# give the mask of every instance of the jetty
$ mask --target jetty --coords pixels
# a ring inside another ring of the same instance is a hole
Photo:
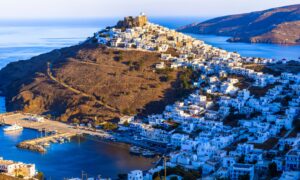
[[[50,145],[50,143],[60,143],[69,140],[73,137],[79,135],[90,135],[105,138],[111,138],[111,135],[104,131],[99,130],[95,131],[80,128],[64,123],[57,121],[51,120],[45,117],[27,113],[19,112],[10,112],[8,113],[0,114],[0,119],[2,124],[6,125],[10,125],[17,124],[24,128],[36,130],[41,133],[41,137],[34,139],[24,141],[19,143],[17,147],[34,151],[41,152],[41,153],[46,152],[46,147]],[[43,119],[40,121],[38,120]]]
[[[17,147],[20,148],[26,149],[39,152],[42,153],[46,152],[46,148],[50,143],[63,142],[66,140],[70,140],[70,139],[78,134],[74,133],[58,133],[60,134],[56,134],[39,138],[38,138],[31,140],[24,141],[18,144]]]

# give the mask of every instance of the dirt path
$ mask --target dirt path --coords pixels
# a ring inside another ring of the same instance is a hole
[[[102,101],[98,100],[93,96],[78,90],[63,82],[59,80],[55,77],[53,75],[51,69],[51,63],[48,62],[47,67],[47,74],[51,80],[52,80],[69,90],[75,93],[92,99],[104,107],[114,112],[116,112],[120,113],[119,110],[107,104]]]

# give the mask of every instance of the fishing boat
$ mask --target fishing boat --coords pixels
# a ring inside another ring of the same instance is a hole
[[[8,132],[19,131],[23,130],[23,127],[16,124],[14,124],[5,128],[4,129],[5,132]]]

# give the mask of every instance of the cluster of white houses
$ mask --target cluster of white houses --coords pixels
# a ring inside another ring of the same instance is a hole
[[[184,100],[167,106],[162,114],[151,115],[146,119],[147,123],[130,119],[130,128],[135,131],[139,139],[165,144],[174,148],[169,154],[168,166],[172,167],[177,166],[195,170],[202,169],[203,177],[239,179],[240,176],[247,175],[251,179],[268,171],[269,163],[275,163],[278,171],[282,173],[282,179],[296,179],[300,178],[298,171],[300,171],[300,135],[290,136],[295,121],[299,121],[300,103],[300,75],[287,73],[283,73],[279,76],[272,75],[246,68],[248,64],[257,64],[278,63],[272,59],[245,58],[236,53],[231,53],[211,46],[184,34],[148,22],[144,26],[124,29],[116,28],[108,28],[95,34],[96,42],[113,47],[157,51],[161,52],[161,63],[156,66],[157,69],[170,68],[191,68],[201,74],[198,80],[192,83],[196,90]],[[151,175],[163,167],[156,167],[142,177],[139,171],[130,173],[130,179],[134,179],[135,175],[145,179],[152,179]],[[169,48],[174,48],[179,55],[173,56],[167,53]]]
[[[3,173],[4,173],[10,176],[18,177],[22,177],[26,179],[28,179],[32,178],[36,175],[36,171],[35,166],[34,164],[25,164],[20,162],[16,162],[9,160],[4,160],[4,159],[0,157],[0,172]]]

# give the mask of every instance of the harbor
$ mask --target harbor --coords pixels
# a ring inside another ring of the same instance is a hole
[[[37,131],[41,134],[39,137],[21,142],[16,145],[19,148],[25,149],[42,153],[45,153],[50,145],[54,143],[63,143],[69,141],[73,137],[80,135],[90,135],[105,139],[111,139],[110,135],[103,131],[99,130],[93,131],[86,129],[82,129],[59,122],[50,120],[44,117],[31,114],[22,113],[18,112],[11,112],[9,113],[1,114],[0,117],[1,120],[0,125],[7,125],[7,127],[3,129],[5,133],[15,133],[24,129],[22,128],[32,129]]]
[[[157,158],[146,158],[142,156],[138,156],[134,155],[129,152],[130,146],[122,143],[99,140],[99,138],[91,138],[88,136],[79,136],[71,138],[71,140],[65,143],[53,143],[48,147],[46,153],[38,153],[34,151],[17,148],[16,144],[27,140],[34,139],[40,136],[41,132],[35,130],[24,128],[23,132],[13,133],[4,133],[3,128],[5,127],[0,127],[0,154],[3,158],[19,162],[20,161],[26,163],[34,163],[38,171],[40,171],[44,173],[47,179],[52,179],[63,180],[64,178],[81,177],[81,172],[84,171],[91,177],[92,176],[110,177],[116,179],[119,173],[127,173],[132,170],[139,169],[146,170],[154,166],[153,162],[157,162]],[[70,164],[73,166],[70,168]]]
[[[9,126],[11,127],[16,125],[22,128],[32,129],[39,132],[39,136],[36,138],[24,141],[17,144],[18,148],[26,149],[42,153],[45,153],[50,145],[56,143],[60,143],[69,141],[72,137],[85,135],[87,138],[91,138],[95,140],[114,142],[116,141],[132,145],[132,147],[138,147],[141,151],[139,155],[146,157],[153,157],[160,154],[164,153],[164,148],[159,148],[149,142],[148,143],[144,143],[140,141],[132,139],[129,135],[123,135],[116,133],[109,133],[104,131],[100,129],[94,129],[86,127],[82,127],[74,126],[60,122],[47,119],[46,117],[38,116],[33,114],[18,112],[8,112],[0,115],[0,119],[3,125]],[[11,131],[6,133],[12,133]]]

